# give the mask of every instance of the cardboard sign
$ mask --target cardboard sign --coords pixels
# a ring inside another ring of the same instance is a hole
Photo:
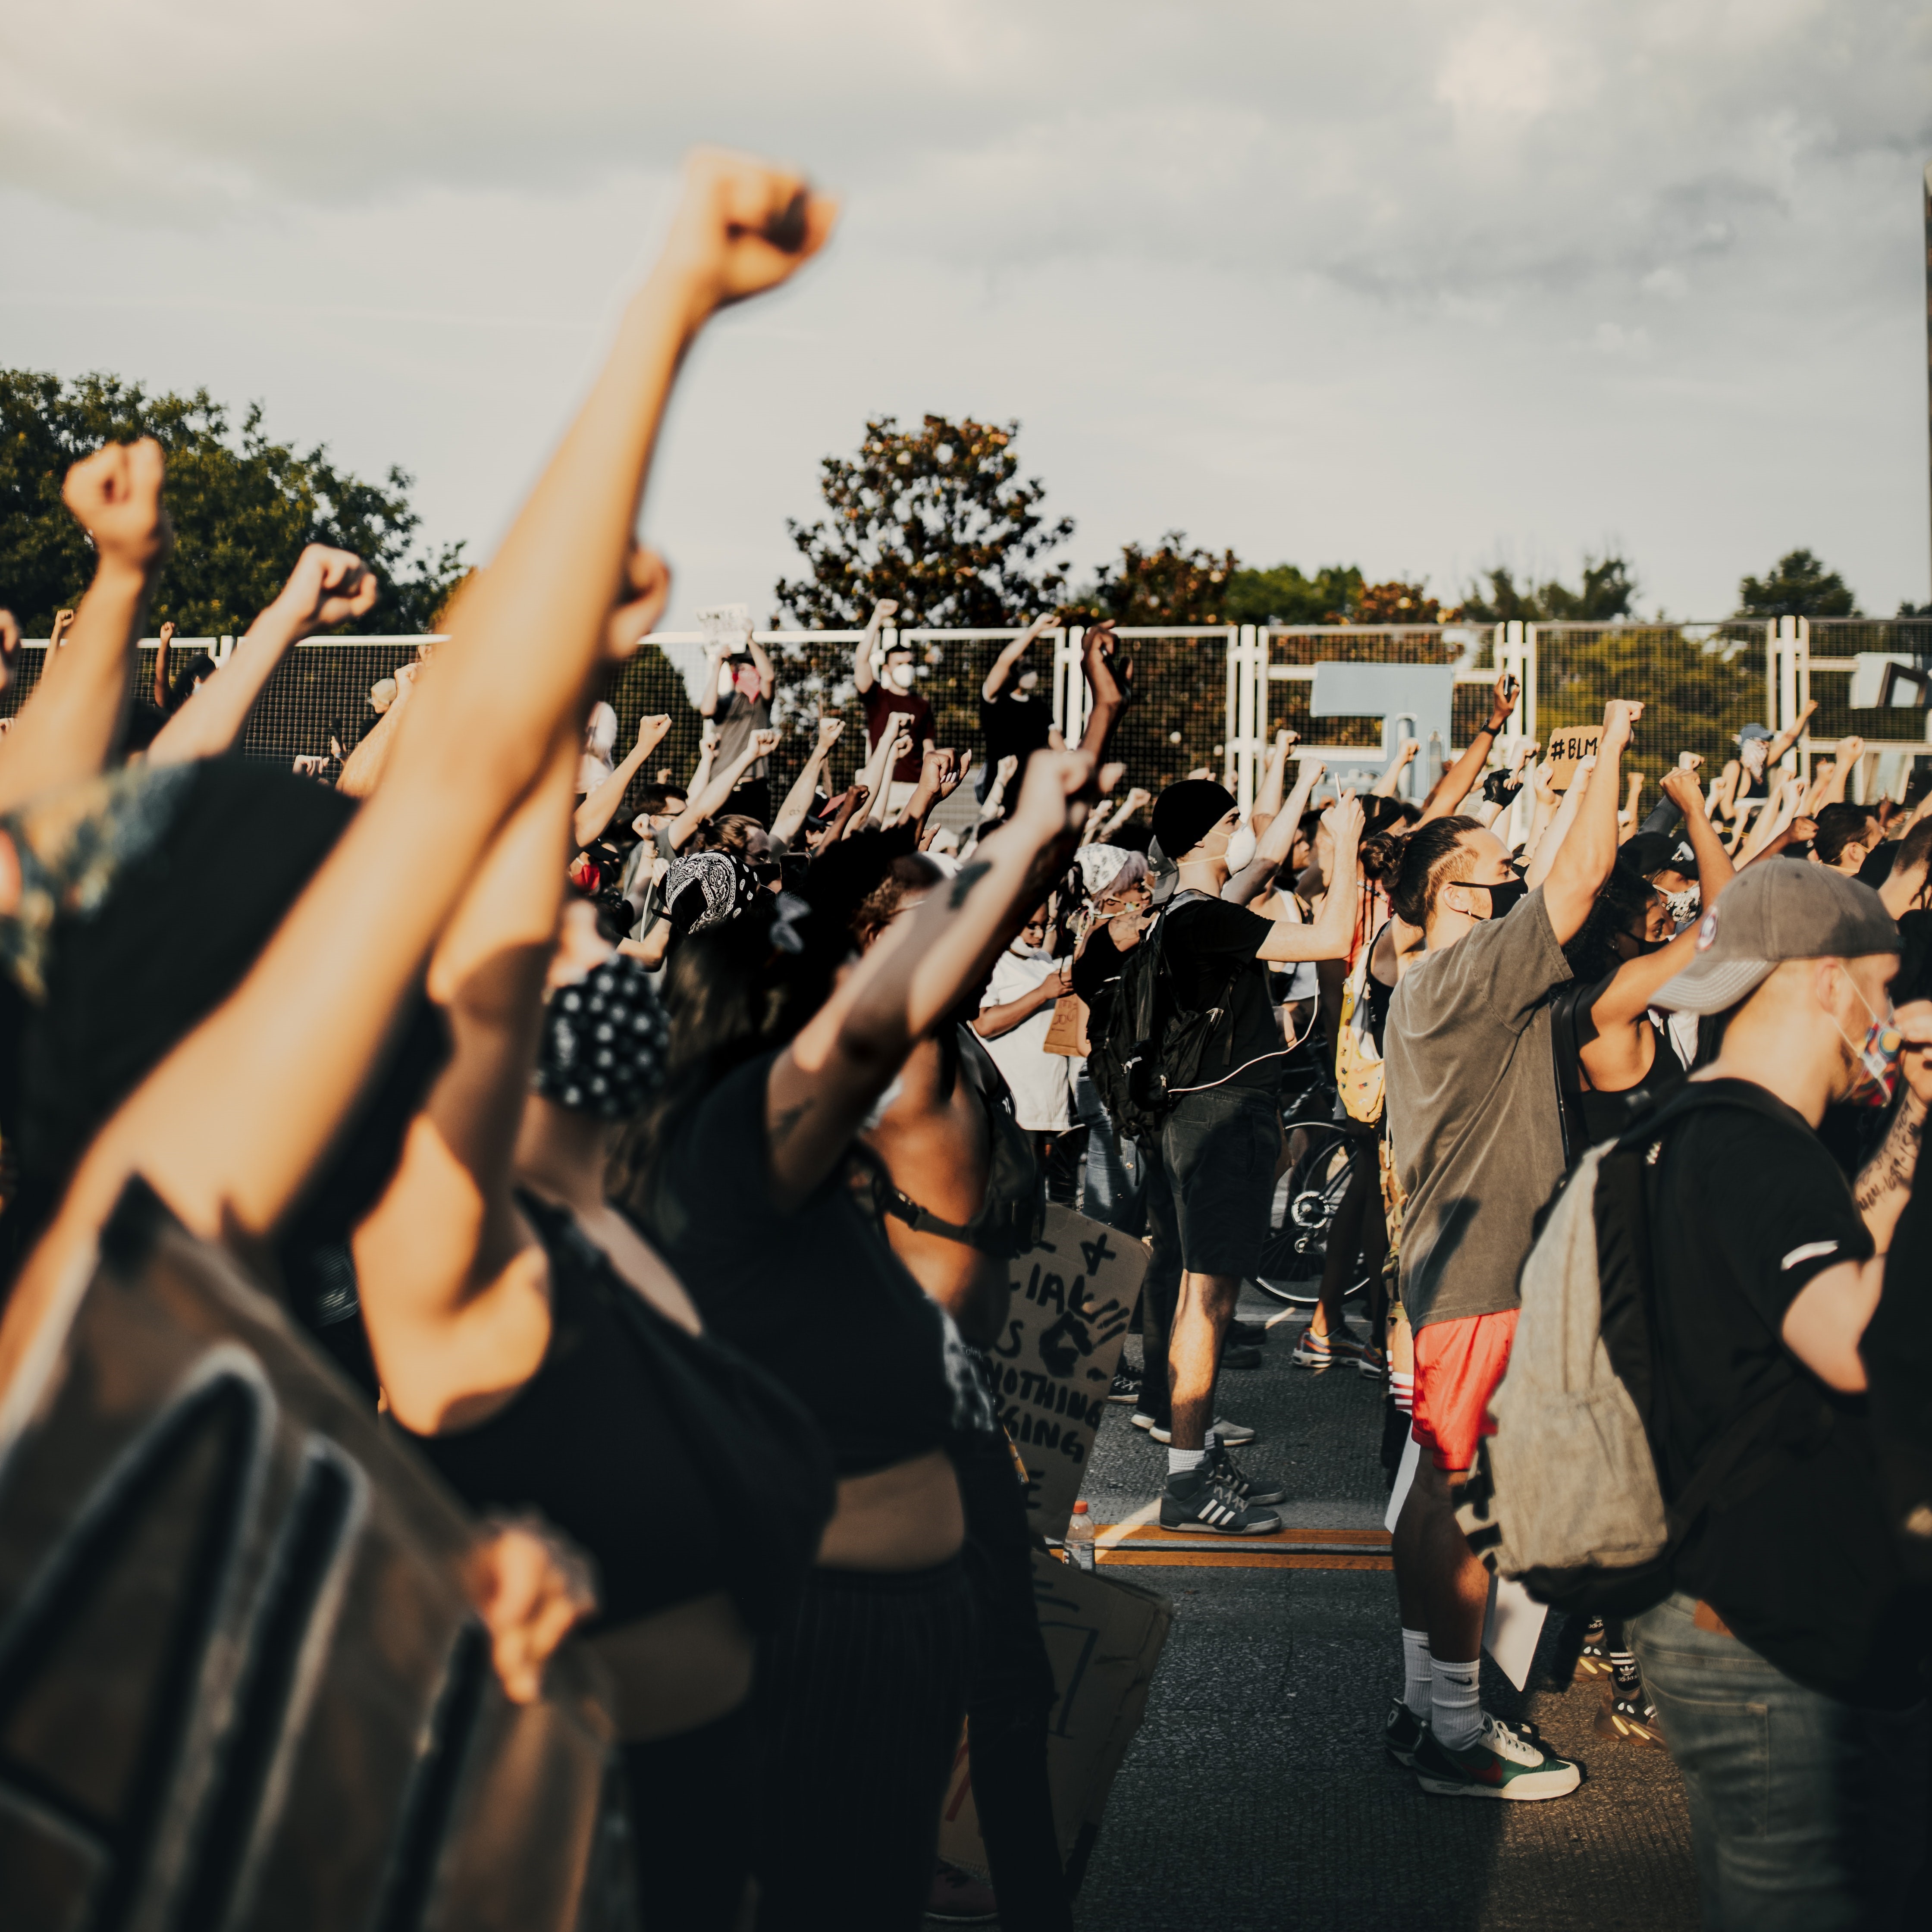
[[[1056,1697],[1048,1720],[1048,1770],[1057,1835],[1070,1881],[1076,1883],[1096,1840],[1111,1785],[1142,1719],[1153,1675],[1172,1624],[1172,1606],[1157,1594],[1108,1575],[1081,1570],[1040,1551],[1032,1558],[1036,1607],[1055,1679]],[[972,1792],[968,1738],[962,1738],[942,1810],[938,1851],[943,1858],[985,1876],[988,1867]]]
[[[1559,794],[1569,790],[1579,766],[1583,760],[1597,756],[1602,730],[1600,725],[1587,728],[1574,728],[1551,732],[1548,740],[1546,754],[1552,766],[1552,785]]]
[[[1028,1471],[1030,1526],[1051,1540],[1064,1538],[1102,1418],[1148,1257],[1143,1244],[1060,1205],[1048,1205],[1042,1241],[1009,1266],[1012,1300],[1005,1334],[986,1352],[994,1375],[1000,1420]]]
[[[1076,994],[1069,993],[1056,1001],[1053,1016],[1042,1043],[1042,1051],[1064,1057],[1086,1058],[1090,1051],[1087,1029],[1088,1011],[1084,1002]]]

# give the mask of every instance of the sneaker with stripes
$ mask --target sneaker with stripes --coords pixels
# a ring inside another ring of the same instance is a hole
[[[1228,1492],[1240,1504],[1265,1505],[1285,1502],[1285,1490],[1258,1486],[1238,1467],[1225,1446],[1217,1442],[1208,1452],[1203,1466],[1215,1484]]]
[[[1273,1533],[1282,1528],[1280,1519],[1274,1510],[1244,1503],[1211,1478],[1202,1468],[1169,1475],[1162,1499],[1159,1526],[1164,1530],[1240,1535]]]

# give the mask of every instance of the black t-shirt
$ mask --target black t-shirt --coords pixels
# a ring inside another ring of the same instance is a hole
[[[990,702],[982,698],[979,706],[980,728],[985,742],[987,768],[994,770],[1003,758],[1011,755],[1018,758],[1022,768],[1032,752],[1047,746],[1052,720],[1050,708],[1036,694],[1004,694]]]
[[[1216,1031],[1192,1083],[1276,1092],[1282,1072],[1286,1046],[1270,997],[1266,968],[1256,956],[1273,930],[1273,923],[1243,906],[1216,899],[1181,897],[1172,904],[1161,922],[1160,942],[1181,1011],[1191,1012],[1225,1005],[1229,1015],[1228,1031]]]
[[[827,1438],[840,1476],[866,1474],[946,1446],[954,1435],[990,1426],[992,1418],[958,1331],[895,1256],[848,1169],[842,1168],[793,1213],[782,1213],[771,1201],[765,1096],[775,1053],[740,1067],[716,1086],[680,1124],[654,1190],[650,1231],[712,1329],[787,1386],[810,1412]]]
[[[1714,1443],[1744,1411],[1781,1390],[1794,1391],[1766,1438],[1780,1446],[1770,1478],[1712,1506],[1692,1528],[1674,1562],[1678,1586],[1710,1603],[1739,1638],[1798,1682],[1827,1694],[1866,1706],[1904,1706],[1920,1698],[1906,1602],[1882,1507],[1862,1399],[1836,1395],[1802,1365],[1780,1339],[1784,1315],[1810,1280],[1843,1262],[1867,1260],[1874,1246],[1840,1171],[1801,1116],[1751,1082],[1728,1080],[1712,1084],[1741,1103],[1695,1114],[1670,1131],[1652,1205],[1659,1386],[1653,1420],[1666,1498],[1679,1494]]]
[[[1118,979],[1128,956],[1115,945],[1108,926],[1103,924],[1091,933],[1084,949],[1073,962],[1071,974],[1072,990],[1091,1008],[1104,988]]]

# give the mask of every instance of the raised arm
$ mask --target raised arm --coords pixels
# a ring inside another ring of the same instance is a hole
[[[820,718],[815,741],[798,776],[781,806],[770,830],[772,846],[778,850],[788,848],[809,812],[820,775],[824,768],[832,748],[844,730],[844,719],[835,716]]]
[[[602,835],[618,811],[628,789],[650,755],[669,732],[671,721],[668,714],[640,717],[634,746],[622,762],[577,805],[572,820],[572,836],[578,848],[584,847]]]
[[[986,702],[992,702],[1002,694],[1009,680],[1032,642],[1054,623],[1054,613],[1048,611],[1034,618],[1019,634],[1001,650],[982,682],[981,696]]]
[[[1420,823],[1456,814],[1470,792],[1480,783],[1497,737],[1506,727],[1519,700],[1519,687],[1515,676],[1506,671],[1499,674],[1492,688],[1492,701],[1489,716],[1466,750],[1443,776],[1424,801]]]
[[[149,762],[170,765],[219,755],[233,747],[272,671],[290,647],[306,635],[366,614],[374,607],[380,586],[375,574],[350,552],[312,544],[305,548],[279,596],[256,620],[226,659],[158,733],[148,749]]]
[[[1544,904],[1559,945],[1566,943],[1580,930],[1616,860],[1618,843],[1617,813],[1620,793],[1620,762],[1635,722],[1642,712],[1642,704],[1613,700],[1606,704],[1595,767],[1587,794],[1558,851],[1544,884]]]
[[[747,647],[759,674],[760,697],[766,703],[770,702],[775,692],[776,680],[775,665],[764,645],[754,635],[746,638]]]
[[[1283,729],[1277,732],[1264,766],[1263,774],[1250,815],[1250,822],[1258,838],[1264,836],[1281,811],[1286,764],[1289,749],[1298,734]]]
[[[674,848],[681,848],[701,824],[722,811],[751,765],[760,758],[770,757],[780,742],[780,734],[775,730],[751,734],[742,752],[712,778],[701,793],[688,801],[686,812],[674,820],[668,832]]]
[[[698,707],[700,717],[709,721],[715,717],[719,699],[718,682],[725,647],[722,643],[715,641],[706,647],[705,670]]]
[[[1709,905],[1734,875],[1734,867],[1705,808],[1703,793],[1695,767],[1680,766],[1665,776],[1661,784],[1666,799],[1682,814],[1686,836],[1692,848],[1697,866],[1702,904]]]
[[[102,772],[120,743],[128,704],[130,674],[150,594],[172,544],[172,532],[160,500],[164,466],[160,444],[145,437],[130,445],[108,445],[71,466],[62,486],[62,502],[93,539],[97,559],[94,577],[76,610],[64,649],[49,648],[42,674],[0,745],[0,812],[10,809],[42,792]]]
[[[1372,796],[1391,799],[1395,796],[1402,771],[1417,757],[1420,748],[1419,741],[1411,740],[1402,741],[1372,788]]]
[[[1802,707],[1798,719],[1772,740],[1767,747],[1765,769],[1767,774],[1797,745],[1819,706],[1817,700],[1808,700]]]
[[[1323,823],[1330,834],[1334,857],[1321,910],[1312,922],[1299,923],[1291,912],[1274,922],[1270,933],[1259,948],[1256,957],[1269,963],[1342,959],[1347,956],[1354,939],[1360,911],[1359,845],[1365,816],[1359,798],[1350,796],[1324,813]]]
[[[877,680],[872,656],[880,632],[886,620],[897,612],[898,606],[896,600],[881,599],[876,602],[854,654],[854,680],[857,692],[862,697]]]
[[[781,1206],[794,1205],[811,1193],[844,1158],[850,1140],[916,1042],[950,1012],[1006,944],[1032,902],[1041,855],[1077,833],[1085,810],[1076,797],[1091,778],[1092,761],[1079,752],[1036,754],[1030,762],[1012,820],[982,844],[978,857],[876,943],[772,1066],[766,1099],[774,1194]]]
[[[1088,629],[1083,642],[1083,668],[1090,698],[1088,715],[1081,740],[1081,748],[1098,763],[1103,757],[1112,731],[1131,699],[1132,660],[1116,663],[1116,636],[1113,620],[1106,620]]]
[[[861,777],[871,800],[866,823],[875,827],[884,824],[891,788],[889,774],[898,758],[911,751],[911,741],[908,730],[912,713],[896,712],[889,714],[885,725],[872,749]]]
[[[1540,837],[1524,871],[1525,884],[1532,889],[1544,884],[1593,782],[1597,761],[1592,758],[1582,760],[1572,776],[1571,784],[1557,801],[1554,811],[1547,818]]]
[[[209,1238],[260,1237],[274,1228],[337,1136],[390,1041],[401,1006],[499,830],[573,725],[602,646],[665,401],[690,340],[716,309],[782,281],[824,242],[836,214],[793,176],[734,157],[694,157],[663,257],[623,318],[610,359],[487,569],[469,580],[452,619],[460,646],[437,654],[410,708],[385,784],[350,824],[237,990],[148,1076],[98,1134],[19,1281],[0,1327],[0,1386],[4,1386],[60,1290],[82,1281],[94,1238],[130,1174],[142,1173],[191,1229]]]
[[[385,772],[400,726],[404,709],[414,692],[416,682],[423,667],[418,663],[404,663],[394,673],[397,694],[388,708],[344,760],[335,788],[349,796],[366,797],[374,791]]]
[[[167,710],[169,692],[167,674],[172,641],[177,631],[175,623],[165,621],[160,628],[152,692],[152,701],[155,708],[166,716]]]
[[[1243,872],[1229,879],[1220,896],[1234,903],[1248,904],[1267,889],[1288,856],[1307,800],[1325,770],[1321,761],[1310,756],[1299,759],[1298,782],[1285,809],[1277,812],[1258,842],[1255,856]]]

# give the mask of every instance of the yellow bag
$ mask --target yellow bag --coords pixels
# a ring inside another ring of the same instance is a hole
[[[1336,1066],[1336,1084],[1344,1108],[1352,1118],[1372,1126],[1382,1118],[1384,1096],[1384,1072],[1382,1057],[1370,1030],[1366,983],[1372,944],[1364,943],[1343,986],[1337,1037]]]

